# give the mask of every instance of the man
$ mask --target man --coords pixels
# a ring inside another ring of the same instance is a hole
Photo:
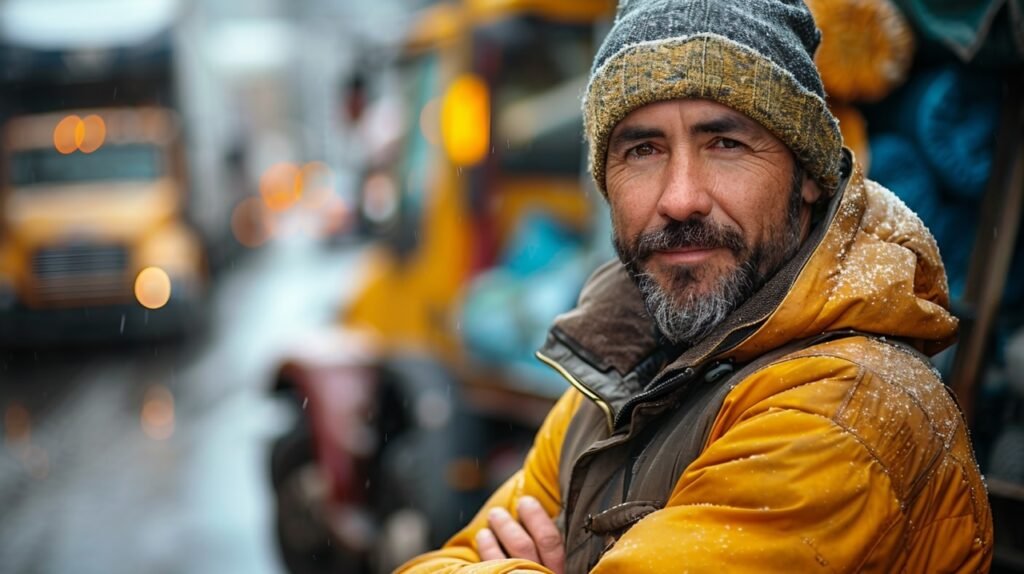
[[[945,275],[935,242],[916,216],[884,188],[863,178],[843,144],[812,60],[820,34],[800,0],[626,0],[596,58],[583,107],[592,174],[609,201],[620,260],[598,270],[584,289],[577,308],[557,320],[539,356],[573,384],[549,414],[522,469],[495,493],[473,521],[440,550],[409,562],[403,572],[565,572],[846,571],[903,572],[986,571],[992,556],[992,526],[985,492],[959,410],[925,357],[951,344],[957,321],[949,314]]]

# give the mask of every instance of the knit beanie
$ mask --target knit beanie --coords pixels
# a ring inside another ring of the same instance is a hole
[[[657,101],[686,98],[708,99],[723,104],[757,121],[787,145],[807,173],[830,195],[839,183],[842,141],[837,122],[825,104],[825,93],[813,57],[821,35],[802,0],[621,0],[613,26],[597,53],[583,103],[585,131],[589,143],[591,172],[599,189],[605,193],[605,169],[608,140],[613,128],[631,111]]]

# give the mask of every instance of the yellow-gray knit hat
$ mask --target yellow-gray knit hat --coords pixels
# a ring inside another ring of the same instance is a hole
[[[616,124],[633,110],[656,101],[685,98],[701,98],[715,101],[743,113],[763,125],[789,147],[805,170],[830,194],[839,184],[842,141],[837,122],[825,104],[824,91],[813,57],[821,36],[803,0],[621,0],[614,25],[596,55],[583,104],[585,131],[589,143],[591,172],[599,188],[605,193],[605,167],[608,139]]]

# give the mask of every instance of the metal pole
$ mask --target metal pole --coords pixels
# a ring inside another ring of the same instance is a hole
[[[979,224],[972,253],[963,302],[966,314],[961,323],[960,340],[954,360],[950,384],[957,395],[968,425],[973,425],[975,396],[980,383],[988,344],[1002,297],[1008,271],[1014,252],[1024,198],[1024,90],[1024,70],[1017,70],[1012,76],[1001,113],[1001,123],[992,172],[981,210]]]

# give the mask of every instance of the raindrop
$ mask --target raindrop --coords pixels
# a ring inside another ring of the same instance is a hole
[[[302,404],[302,409],[305,410],[306,410],[308,403],[308,397],[305,397]]]
[[[126,318],[125,314],[121,314],[119,334],[123,334],[125,325]]]

